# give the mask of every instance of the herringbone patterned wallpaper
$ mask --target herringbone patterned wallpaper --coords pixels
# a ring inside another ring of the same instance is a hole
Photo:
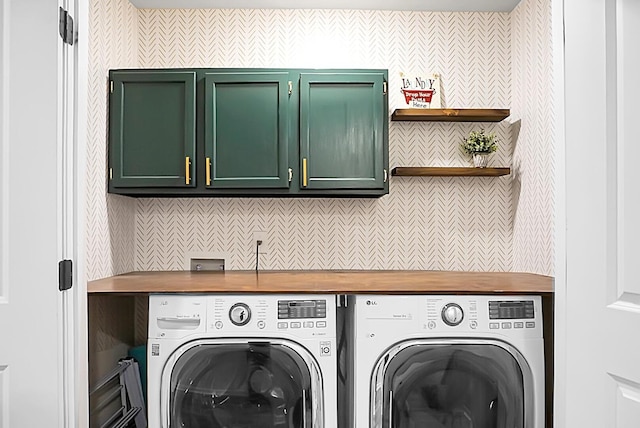
[[[90,7],[89,74],[88,83],[87,166],[87,262],[89,280],[113,275],[133,270],[134,266],[134,249],[136,201],[133,199],[106,194],[107,180],[106,164],[107,155],[108,69],[120,67],[136,67],[138,63],[138,11],[126,0],[91,0]]]
[[[89,53],[87,147],[87,242],[87,274],[88,280],[109,276],[133,270],[134,264],[136,200],[128,198],[106,194],[106,157],[108,74],[109,68],[137,66],[138,36],[138,11],[126,0],[92,0],[90,4],[90,26]],[[89,301],[89,323],[90,379],[94,380],[113,367],[96,367],[97,353],[114,347],[131,334],[131,311],[134,305],[121,305],[123,299],[93,296]]]
[[[183,269],[186,252],[227,253],[227,269],[250,269],[255,265],[252,230],[266,230],[268,253],[260,256],[262,269],[422,269],[524,271],[552,274],[552,155],[550,65],[550,12],[548,2],[525,0],[512,14],[310,10],[136,10],[125,0],[93,0],[91,7],[91,20],[88,187],[88,254],[89,280],[131,270]],[[490,159],[493,165],[511,165],[513,150],[513,175],[500,178],[417,178],[391,177],[390,194],[379,199],[135,199],[106,195],[107,69],[121,67],[310,67],[389,68],[391,109],[400,103],[398,72],[440,72],[442,77],[444,107],[511,107],[513,116],[500,124],[390,123],[390,166],[465,165],[469,161],[458,151],[458,143],[470,130],[482,127],[498,132],[501,149]]]
[[[511,271],[513,257],[512,242],[514,210],[512,178],[508,176],[500,178],[391,178],[390,195],[377,199],[142,199],[138,202],[136,220],[135,269],[140,270],[183,269],[186,251],[227,253],[227,269],[251,269],[255,262],[252,230],[267,231],[267,254],[261,255],[260,264],[263,269],[427,269]],[[441,72],[444,105],[448,107],[510,107],[512,80],[511,15],[499,13],[450,13],[320,10],[139,10],[139,66],[144,67],[296,67],[389,68],[391,108],[400,103],[399,72]],[[513,129],[509,121],[498,124],[390,123],[390,166],[463,165],[469,164],[457,145],[468,131],[482,127],[498,132],[501,149],[491,158],[491,165],[511,165]]]
[[[511,119],[518,122],[519,131],[514,143],[513,169],[515,216],[513,236],[513,270],[534,272],[553,275],[553,262],[554,165],[555,157],[553,112],[555,91],[552,80],[552,47],[551,6],[549,1],[525,0],[512,13],[512,29],[513,92]]]

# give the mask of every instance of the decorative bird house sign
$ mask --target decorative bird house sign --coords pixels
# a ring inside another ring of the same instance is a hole
[[[441,101],[440,78],[440,74],[407,74],[400,71],[401,92],[403,96],[403,100],[405,104],[400,108],[441,108]]]

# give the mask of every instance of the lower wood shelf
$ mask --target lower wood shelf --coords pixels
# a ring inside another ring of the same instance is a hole
[[[509,109],[422,109],[411,108],[407,109],[396,109],[392,114],[391,121],[433,121],[456,122],[500,122],[511,114]]]
[[[392,176],[494,176],[501,176],[510,174],[510,168],[508,167],[483,168],[469,167],[397,167],[392,170]]]
[[[490,294],[497,293],[542,294],[553,292],[553,277],[528,273],[506,272],[419,271],[392,271],[388,270],[370,271],[349,270],[345,271],[319,271],[258,271],[195,272],[183,271],[157,272],[134,272],[88,282],[88,293],[126,293],[199,292],[239,293],[318,293],[341,294],[373,293],[394,294],[427,294],[431,293],[454,294],[461,293]]]

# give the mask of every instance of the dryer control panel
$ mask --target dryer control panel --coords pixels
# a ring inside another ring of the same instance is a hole
[[[396,331],[435,334],[445,334],[453,336],[461,336],[482,334],[524,337],[542,337],[542,304],[540,296],[515,295],[447,295],[377,296],[355,295],[357,318],[371,327],[371,332],[388,331],[392,333]]]
[[[542,335],[542,325],[541,300],[539,296],[477,296],[473,295],[461,296],[444,296],[433,295],[424,297],[423,304],[425,319],[422,324],[424,329],[432,331],[462,332],[476,333],[484,331],[508,335],[515,335],[529,337],[534,337]]]

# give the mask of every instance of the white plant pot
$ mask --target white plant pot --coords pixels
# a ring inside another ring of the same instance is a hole
[[[487,167],[488,159],[488,153],[476,153],[474,154],[473,155],[473,162],[475,167],[481,168],[485,168]]]

